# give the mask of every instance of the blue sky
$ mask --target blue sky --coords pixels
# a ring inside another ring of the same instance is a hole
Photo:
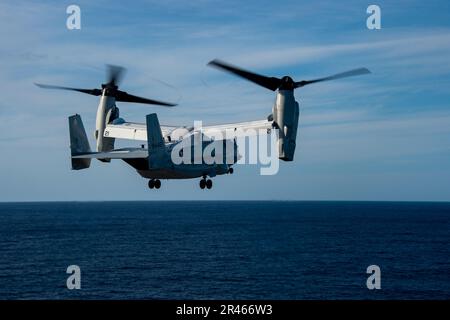
[[[174,1],[136,1],[132,3],[105,1],[1,1],[0,6],[0,84],[2,95],[0,103],[0,169],[1,201],[70,200],[258,199],[279,200],[450,200],[450,3],[446,1],[276,1]],[[95,161],[90,170],[70,171],[67,117],[75,112],[82,115],[92,144],[97,98],[80,94],[42,90],[33,86],[35,82],[94,88],[104,81],[104,63],[119,64],[129,68],[121,89],[143,96],[179,102],[179,107],[170,110],[142,105],[120,104],[121,116],[127,120],[143,122],[146,113],[157,112],[162,124],[192,124],[194,120],[202,120],[206,124],[262,119],[270,113],[275,98],[272,92],[205,66],[212,58],[219,58],[264,74],[276,76],[290,75],[298,80],[319,77],[358,67],[371,68],[372,75],[314,85],[295,92],[302,109],[295,162],[282,164],[276,176],[259,176],[259,166],[237,166],[234,175],[217,177],[212,191],[200,191],[197,180],[167,181],[159,191],[147,190],[146,181],[120,160],[107,165]],[[71,4],[80,5],[82,17],[82,30],[69,31],[66,27],[66,7]],[[382,30],[366,29],[366,7],[371,4],[380,5],[382,15]]]

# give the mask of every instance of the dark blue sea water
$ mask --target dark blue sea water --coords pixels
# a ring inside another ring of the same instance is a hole
[[[450,299],[450,203],[300,202],[95,202],[89,203],[0,203],[0,299],[9,299],[289,299]],[[368,290],[366,286],[366,268],[373,263],[381,267],[381,290]],[[73,264],[81,267],[81,290],[66,289],[66,267]]]

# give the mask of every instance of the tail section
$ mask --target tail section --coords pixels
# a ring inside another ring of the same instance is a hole
[[[85,169],[90,167],[91,159],[86,159],[74,158],[72,157],[91,152],[89,143],[82,120],[79,114],[77,114],[69,117],[69,121],[70,141],[72,170],[78,170]]]
[[[146,116],[147,136],[148,148],[148,152],[149,156],[148,159],[150,168],[164,167],[168,162],[168,156],[165,145],[164,140],[159,122],[156,114],[153,113]]]

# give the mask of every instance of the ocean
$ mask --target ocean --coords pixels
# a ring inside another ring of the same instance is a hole
[[[0,203],[0,299],[450,299],[450,203],[354,202],[219,202],[156,202],[80,202]],[[379,265],[381,273],[381,289],[369,290],[365,284],[370,275],[365,272],[369,265]],[[69,276],[66,272],[68,265],[79,265],[81,289],[68,290],[65,282]]]

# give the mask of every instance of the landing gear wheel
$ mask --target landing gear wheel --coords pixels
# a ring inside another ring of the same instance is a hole
[[[233,174],[234,173],[234,169],[233,168],[229,168],[228,172],[229,174]]]
[[[149,180],[148,182],[148,186],[151,190],[152,189],[155,187],[155,183],[153,179],[151,180]]]
[[[161,186],[161,181],[158,179],[154,181],[154,185],[156,189],[159,189]]]
[[[203,179],[201,181],[200,179],[200,184],[199,184],[201,189],[205,189],[206,185],[206,181],[207,180]]]
[[[213,188],[212,187],[212,180],[208,179],[207,181],[206,179],[206,187],[209,189]]]

